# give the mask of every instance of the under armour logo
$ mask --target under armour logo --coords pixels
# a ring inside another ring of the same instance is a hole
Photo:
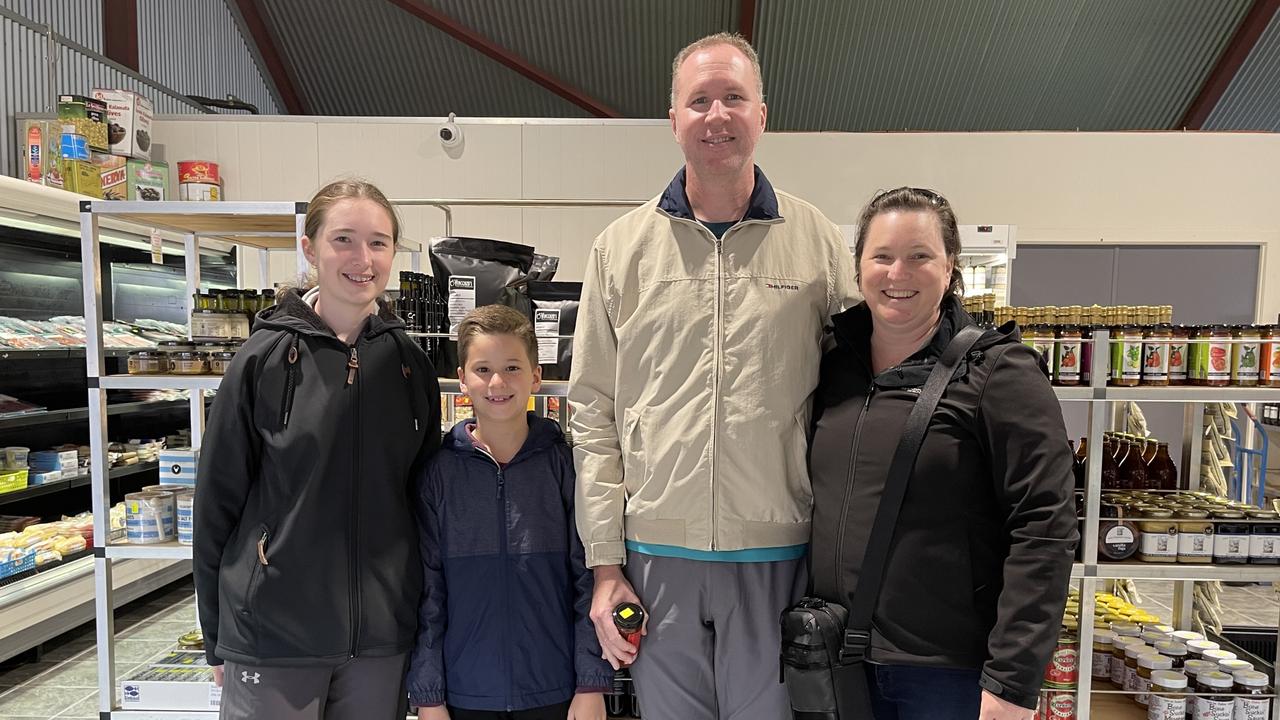
[[[241,682],[248,684],[251,680],[253,684],[260,684],[260,673],[255,673],[251,675],[246,671],[242,671]]]

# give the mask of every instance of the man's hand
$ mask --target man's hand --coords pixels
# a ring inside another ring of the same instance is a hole
[[[640,605],[640,601],[618,564],[594,567],[595,581],[590,615],[602,650],[602,656],[615,670],[634,662],[638,650],[623,638],[614,624],[612,612],[619,603],[630,602]],[[647,634],[648,613],[641,631],[642,636]]]
[[[218,687],[222,687],[224,679],[224,666],[222,665],[213,666],[214,683]]]
[[[450,720],[450,716],[445,705],[438,705],[440,706],[422,707],[418,708],[418,720]]]
[[[606,714],[605,705],[602,693],[576,693],[572,699],[566,720],[606,720]]]
[[[1034,711],[1008,702],[994,696],[984,690],[982,693],[979,720],[1031,720],[1034,715]]]

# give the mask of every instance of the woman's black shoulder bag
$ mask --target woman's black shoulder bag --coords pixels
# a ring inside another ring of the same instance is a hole
[[[787,687],[794,720],[869,720],[872,716],[870,694],[864,665],[870,644],[872,622],[895,526],[913,468],[937,404],[964,357],[983,333],[971,324],[959,330],[935,364],[909,416],[892,459],[885,486],[864,553],[858,585],[849,608],[814,597],[807,597],[781,614],[782,640],[781,675]]]

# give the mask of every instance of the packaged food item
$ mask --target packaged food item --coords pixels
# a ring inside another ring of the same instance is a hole
[[[1185,644],[1172,639],[1155,643],[1154,646],[1158,652],[1171,659],[1171,669],[1180,670],[1183,668],[1185,662],[1189,657],[1189,651]]]
[[[135,350],[128,353],[128,373],[142,375],[163,374],[168,372],[169,362],[167,353],[156,350]]]
[[[250,332],[250,324],[248,319],[243,313],[205,309],[195,309],[191,315],[191,334],[193,338],[212,339],[242,339],[247,338]]]
[[[1265,696],[1269,694],[1268,677],[1265,673],[1250,670],[1239,672],[1233,675],[1233,691],[1236,695],[1233,702],[1233,716],[1235,720],[1268,720],[1271,716],[1271,698]]]
[[[1143,333],[1138,325],[1123,325],[1112,330],[1114,336],[1111,345],[1111,377],[1110,384],[1114,386],[1133,387],[1140,385],[1142,370]]]
[[[1079,327],[1071,325],[1060,327],[1056,334],[1057,341],[1054,353],[1053,376],[1055,383],[1064,386],[1075,386],[1081,384],[1081,361],[1083,353],[1081,331]]]
[[[24,469],[28,467],[29,448],[22,446],[11,446],[3,448],[3,469],[10,470],[17,470]]]
[[[1261,354],[1259,369],[1259,385],[1265,387],[1280,388],[1280,325],[1271,325],[1260,328]]]
[[[1148,720],[1183,720],[1188,716],[1187,699],[1188,678],[1182,673],[1170,670],[1156,670],[1151,673],[1151,684],[1148,699]]]
[[[1226,387],[1230,385],[1232,380],[1232,334],[1231,329],[1224,325],[1215,325],[1208,328],[1207,336],[1202,332],[1201,337],[1208,341],[1205,345],[1201,361],[1206,369],[1204,385],[1214,387]]]
[[[1235,679],[1224,673],[1215,670],[1196,675],[1196,699],[1195,720],[1232,720],[1234,709],[1234,699],[1231,695]]]
[[[538,339],[539,363],[543,368],[543,378],[547,380],[569,380],[572,361],[572,337],[576,329],[576,321],[583,284],[574,282],[529,282],[527,291],[532,307],[534,329]]]
[[[149,99],[131,91],[124,90],[95,88],[92,92],[92,96],[105,104],[108,127],[108,135],[109,151],[114,154],[146,160],[150,158],[151,140],[151,125],[154,112],[152,103]]]
[[[125,495],[126,521],[126,538],[130,544],[153,544],[171,541],[175,535],[175,500],[173,492],[151,491],[137,492]]]
[[[1170,563],[1177,562],[1178,552],[1178,528],[1171,511],[1153,508],[1144,511],[1139,526],[1141,534],[1138,556],[1143,562],[1163,562]]]
[[[60,168],[63,184],[62,189],[99,199],[103,198],[101,170],[91,160],[69,160],[64,158],[60,162]]]
[[[1169,355],[1173,334],[1172,327],[1160,325],[1146,328],[1144,333],[1143,358],[1140,383],[1144,386],[1166,386],[1170,385],[1169,368]]]
[[[1078,626],[1077,621],[1064,621],[1064,626],[1060,634],[1058,642],[1046,670],[1044,679],[1047,686],[1062,689],[1067,689],[1076,687],[1078,681],[1079,663],[1079,649]]]
[[[181,161],[177,163],[178,177],[178,199],[185,201],[219,201],[223,199],[219,166],[212,162],[196,160],[197,161]]]
[[[1209,511],[1191,508],[1179,510],[1176,516],[1178,528],[1178,547],[1177,562],[1190,564],[1211,563],[1213,558],[1213,524],[1209,519]]]
[[[1173,328],[1168,354],[1169,385],[1178,386],[1186,385],[1188,381],[1189,341],[1189,330],[1185,327],[1179,326]]]
[[[456,341],[458,326],[466,314],[477,307],[499,303],[505,288],[526,281],[532,265],[534,252],[530,246],[490,239],[459,237],[434,238],[429,245],[429,256],[433,274],[441,292],[447,299],[449,331],[451,340]],[[445,343],[443,362],[438,367],[443,376],[451,376],[458,365],[456,342]]]
[[[1255,510],[1245,512],[1250,521],[1250,564],[1273,565],[1280,564],[1280,515],[1273,511]]]
[[[167,163],[129,158],[126,165],[126,199],[133,201],[163,201],[169,199],[169,168]]]
[[[58,99],[57,117],[60,122],[75,125],[76,133],[86,137],[90,148],[103,152],[110,152],[106,104],[99,100],[79,95],[60,95]]]
[[[1050,690],[1042,694],[1040,703],[1041,707],[1039,717],[1043,720],[1076,720],[1076,705],[1075,690]]]
[[[1107,630],[1095,630],[1092,643],[1091,666],[1091,677],[1098,680],[1108,680],[1110,676],[1110,666],[1115,636],[1114,632]]]
[[[200,375],[209,372],[209,360],[207,352],[189,351],[169,353],[169,362],[170,372],[177,375]]]
[[[1140,641],[1135,643],[1129,643],[1125,649],[1123,690],[1130,692],[1137,692],[1139,680],[1138,673],[1138,658],[1154,651],[1154,649]]]
[[[193,544],[193,525],[194,491],[186,490],[175,494],[177,539],[180,544],[189,545]]]
[[[1148,695],[1151,685],[1153,671],[1172,670],[1172,660],[1158,652],[1151,652],[1139,656],[1137,660],[1137,678],[1135,684],[1136,695],[1135,700],[1139,705],[1148,706]]]
[[[1232,328],[1232,337],[1237,341],[1232,346],[1231,379],[1233,385],[1244,387],[1255,387],[1259,384],[1261,347],[1261,333],[1259,329],[1248,325],[1239,325]]]
[[[22,121],[19,138],[22,143],[22,161],[19,175],[30,182],[61,188],[63,184],[58,164],[61,157],[60,150],[61,124],[56,121],[27,119]]]

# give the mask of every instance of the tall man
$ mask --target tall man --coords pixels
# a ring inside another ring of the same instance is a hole
[[[778,681],[779,615],[801,592],[812,504],[805,457],[810,398],[817,381],[824,325],[857,298],[851,254],[837,229],[813,205],[774,189],[752,159],[767,116],[759,62],[753,48],[739,36],[718,33],[682,49],[673,63],[670,121],[686,163],[662,194],[611,224],[595,241],[588,262],[575,339],[575,362],[569,392],[578,476],[577,523],[596,582],[591,613],[606,658],[616,665],[631,662],[645,717],[687,720],[778,720],[789,716],[785,690]],[[639,656],[613,626],[612,609],[622,601],[639,602],[648,612],[647,633]]]

